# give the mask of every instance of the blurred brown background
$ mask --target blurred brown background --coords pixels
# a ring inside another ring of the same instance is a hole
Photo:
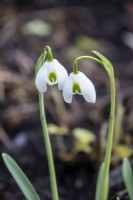
[[[34,71],[36,62],[45,45],[49,45],[53,51],[53,55],[70,73],[72,70],[73,61],[77,56],[86,55],[93,55],[92,50],[97,50],[109,59],[112,63],[114,67],[116,82],[116,121],[114,141],[111,169],[110,190],[109,199],[114,199],[117,195],[124,200],[129,199],[123,183],[121,173],[121,162],[124,157],[129,157],[132,162],[133,146],[133,125],[132,121],[133,117],[133,12],[133,2],[129,1],[109,0],[111,1],[85,0],[61,0],[18,0],[0,0],[0,114],[0,152],[6,152],[13,156],[28,176],[37,190],[41,198],[46,200],[51,199],[47,161],[44,148],[40,121],[39,117],[38,98],[38,93],[34,83],[35,75]],[[97,100],[96,104],[89,104],[80,96],[74,95],[72,104],[65,104],[63,100],[61,92],[57,90],[57,87],[49,87],[45,95],[46,112],[54,155],[57,178],[59,190],[60,200],[71,200],[75,199],[80,200],[94,199],[96,181],[99,165],[103,159],[106,142],[106,136],[108,128],[108,122],[110,103],[109,81],[106,73],[102,67],[92,61],[86,60],[81,60],[78,68],[87,75],[93,82],[96,88],[97,94]],[[24,198],[6,169],[0,157],[0,197],[4,200],[23,200]]]

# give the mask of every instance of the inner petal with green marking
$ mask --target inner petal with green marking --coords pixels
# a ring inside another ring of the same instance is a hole
[[[73,94],[77,94],[75,93],[80,94],[81,94],[81,92],[80,85],[78,83],[74,83],[73,86]]]
[[[54,83],[55,81],[56,83],[57,78],[56,74],[53,72],[49,73],[49,76],[48,77],[50,82]]]

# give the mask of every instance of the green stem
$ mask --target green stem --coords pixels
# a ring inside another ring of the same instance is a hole
[[[102,195],[101,200],[106,200],[107,198],[108,187],[109,181],[109,171],[111,159],[111,155],[113,140],[114,123],[115,115],[115,87],[114,76],[110,78],[110,84],[111,96],[111,100],[110,117],[109,126],[108,137],[106,147],[105,158],[104,162],[105,164],[103,178],[102,193],[101,193]]]
[[[74,74],[78,74],[78,67],[77,62],[74,62],[73,67],[73,72]]]
[[[90,56],[79,56],[81,57],[77,57],[74,61],[74,63],[79,61],[80,60],[85,58],[86,59],[91,59],[99,63],[100,64],[102,64],[102,62],[98,59],[94,57]]]
[[[49,171],[50,175],[51,188],[52,192],[52,199],[54,200],[58,200],[58,194],[56,178],[54,164],[52,152],[50,141],[47,125],[45,112],[44,103],[44,98],[43,93],[40,93],[39,91],[39,101],[40,113],[40,117],[43,131],[43,135],[45,144],[46,151],[48,162]]]
[[[94,57],[90,56],[81,56],[77,58],[74,60],[73,69],[74,74],[76,70],[77,71],[78,71],[78,67],[77,62],[82,59],[90,59],[95,61],[102,65],[104,67],[110,77],[110,71],[107,66],[103,65],[103,63],[98,59]]]

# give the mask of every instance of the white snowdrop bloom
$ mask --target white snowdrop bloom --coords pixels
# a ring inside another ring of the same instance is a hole
[[[65,68],[55,59],[54,58],[51,62],[49,61],[45,61],[44,63],[38,72],[36,76],[35,82],[36,86],[40,93],[41,92],[46,92],[47,90],[47,84],[49,85],[53,85],[58,84],[58,89],[60,90],[64,89],[63,88],[64,83],[68,77],[68,74]]]
[[[77,94],[75,93],[82,95],[83,95],[83,96],[87,102],[90,102],[95,103],[96,99],[96,93],[95,88],[93,84],[86,76],[86,75],[79,71],[78,70],[78,74],[77,72],[76,74],[72,72],[69,76],[65,83],[63,87],[63,97],[65,101],[65,102],[70,103],[72,102],[72,95]]]

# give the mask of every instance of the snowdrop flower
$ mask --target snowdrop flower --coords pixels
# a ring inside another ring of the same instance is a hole
[[[68,74],[66,70],[56,59],[52,59],[52,61],[48,61],[48,60],[44,62],[44,63],[38,72],[36,76],[35,82],[36,86],[40,93],[41,92],[46,92],[47,90],[47,84],[49,85],[53,85],[58,84],[58,89],[61,90],[63,89],[63,86],[65,81],[68,77]]]
[[[70,103],[72,102],[72,95],[77,94],[75,93],[82,95],[83,95],[83,96],[87,102],[90,102],[95,103],[96,99],[96,92],[93,84],[86,76],[86,75],[79,71],[76,73],[72,72],[69,76],[65,83],[63,87],[63,97],[65,101],[65,102]]]

